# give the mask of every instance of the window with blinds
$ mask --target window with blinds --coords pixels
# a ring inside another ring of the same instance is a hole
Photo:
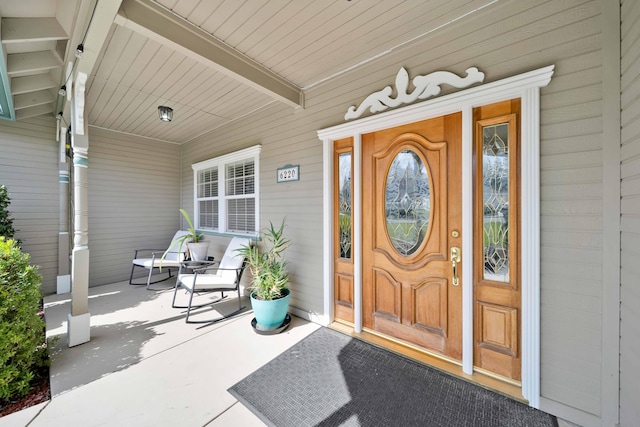
[[[257,219],[258,195],[258,160],[260,145],[238,152],[201,162],[192,166],[194,171],[195,205],[195,225],[197,229],[237,234],[255,233],[258,229]]]

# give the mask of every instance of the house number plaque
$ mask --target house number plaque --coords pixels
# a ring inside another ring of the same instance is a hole
[[[283,182],[296,181],[300,181],[300,173],[299,169],[300,169],[299,165],[286,165],[283,167],[277,169],[277,182],[279,183]]]

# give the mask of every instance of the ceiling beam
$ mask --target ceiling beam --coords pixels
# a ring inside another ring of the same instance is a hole
[[[225,44],[215,37],[190,23],[158,4],[149,0],[124,0],[116,18],[115,23],[159,42],[193,59],[228,75],[282,102],[294,107],[303,106],[304,100],[302,90],[275,73]]]
[[[84,52],[82,57],[79,61],[75,71],[74,80],[78,73],[81,72],[87,75],[91,74],[97,62],[98,56],[103,46],[106,41],[111,27],[117,14],[117,12],[120,6],[121,0],[97,0],[92,16],[89,17],[89,27],[87,28],[83,43]]]

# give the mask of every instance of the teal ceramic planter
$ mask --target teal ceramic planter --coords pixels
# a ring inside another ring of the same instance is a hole
[[[263,300],[255,299],[253,293],[251,295],[251,304],[256,320],[257,328],[263,331],[275,330],[283,324],[288,311],[290,297],[290,293],[287,289],[285,297],[275,300]]]

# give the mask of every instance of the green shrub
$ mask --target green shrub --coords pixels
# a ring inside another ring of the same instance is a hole
[[[0,236],[0,400],[20,397],[27,394],[39,369],[43,369],[48,363],[47,349],[44,334],[44,322],[40,316],[42,295],[40,291],[41,277],[36,267],[29,265],[30,256],[21,251],[14,240],[7,240]]]
[[[6,189],[5,185],[0,185],[0,236],[4,236],[7,240],[13,238],[16,231],[13,227],[13,218],[10,217],[10,213],[8,209],[11,200]],[[20,245],[20,241],[18,239],[16,244]]]

